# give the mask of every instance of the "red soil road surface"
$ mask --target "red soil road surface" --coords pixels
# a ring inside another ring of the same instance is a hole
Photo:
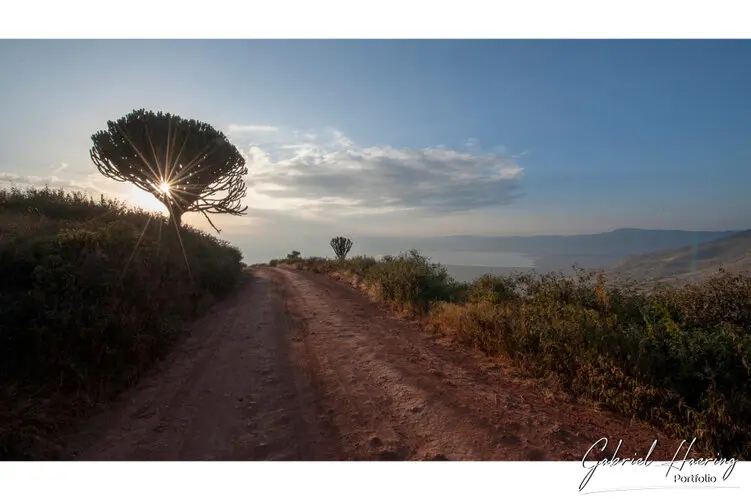
[[[606,436],[611,442],[606,452],[589,457],[611,456],[619,439],[624,439],[618,457],[645,457],[654,439],[659,439],[653,459],[670,459],[679,444],[646,425],[634,422],[531,382],[511,376],[499,361],[430,336],[347,285],[320,275],[286,269],[258,268],[239,292],[194,325],[192,332],[155,371],[103,413],[86,422],[82,431],[70,439],[70,458],[90,460],[580,460],[596,440]]]

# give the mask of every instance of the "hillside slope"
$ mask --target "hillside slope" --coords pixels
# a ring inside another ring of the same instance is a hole
[[[611,267],[611,271],[642,281],[674,282],[679,281],[699,281],[706,278],[722,269],[735,274],[747,274],[751,269],[751,230],[717,240],[703,243],[695,246],[686,246],[679,249],[652,253],[631,257]]]

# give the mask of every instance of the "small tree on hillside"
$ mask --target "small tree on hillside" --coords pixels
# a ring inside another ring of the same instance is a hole
[[[291,262],[295,262],[300,260],[301,256],[300,252],[296,250],[293,250],[292,252],[287,255],[286,260]]]
[[[347,254],[351,250],[352,246],[352,241],[349,239],[341,236],[337,236],[339,237],[332,238],[330,244],[335,253],[337,258],[341,260],[345,259]]]
[[[139,188],[152,194],[166,206],[174,223],[179,227],[185,212],[202,212],[217,231],[207,214],[222,214],[243,215],[248,209],[240,205],[247,191],[243,178],[247,173],[244,158],[223,134],[207,124],[194,120],[184,119],[176,115],[158,113],[142,110],[136,110],[117,120],[107,122],[107,130],[100,131],[92,136],[93,146],[90,152],[92,160],[102,175],[120,182],[130,182]]]

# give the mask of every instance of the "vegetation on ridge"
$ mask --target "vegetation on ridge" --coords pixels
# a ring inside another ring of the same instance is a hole
[[[343,260],[315,258],[275,261],[346,280],[375,297],[419,316],[427,327],[490,354],[514,360],[533,377],[555,377],[569,393],[587,396],[618,412],[658,424],[672,434],[690,440],[697,437],[696,450],[742,459],[751,458],[751,278],[722,272],[701,283],[646,291],[633,284],[608,285],[603,275],[580,271],[576,278],[557,274],[518,273],[508,277],[485,275],[468,284],[454,281],[443,267],[414,251],[377,260],[363,255]]]
[[[61,190],[0,190],[0,326],[0,458],[54,458],[57,446],[54,435],[77,417],[104,402],[132,383],[162,355],[188,322],[211,304],[231,292],[243,274],[240,251],[207,233],[184,226],[179,240],[174,227],[160,215],[150,214],[109,199],[94,200],[81,193],[67,193]]]

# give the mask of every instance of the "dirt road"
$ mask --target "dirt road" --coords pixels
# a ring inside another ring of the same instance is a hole
[[[646,425],[635,423],[531,383],[510,377],[502,364],[430,336],[385,310],[348,286],[325,277],[299,271],[261,268],[233,298],[217,306],[209,315],[195,324],[191,334],[153,374],[104,413],[93,418],[70,442],[70,458],[95,460],[578,460],[601,437],[611,438],[610,454],[620,438],[624,440],[619,457],[645,456],[655,438],[660,440],[653,458],[672,456],[677,444]]]

